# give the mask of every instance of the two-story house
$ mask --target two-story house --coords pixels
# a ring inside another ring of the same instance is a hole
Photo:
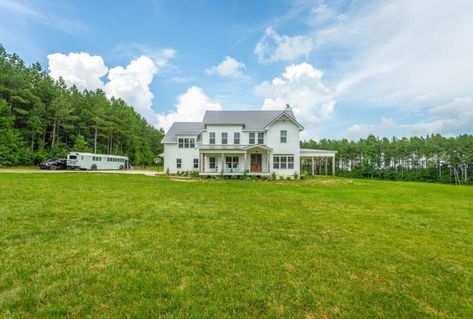
[[[163,139],[164,149],[164,169],[171,174],[188,171],[198,171],[200,175],[241,175],[245,172],[250,175],[264,176],[274,173],[281,176],[290,176],[301,173],[301,158],[312,158],[312,172],[314,172],[314,158],[322,155],[326,158],[335,156],[335,152],[314,150],[300,150],[300,133],[304,128],[296,119],[294,114],[288,105],[285,110],[263,111],[206,111],[202,122],[175,122],[167,132]],[[331,165],[334,169],[334,161]],[[327,159],[325,163],[327,170]]]

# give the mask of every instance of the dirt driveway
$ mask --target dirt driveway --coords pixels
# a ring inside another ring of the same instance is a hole
[[[43,170],[31,168],[6,168],[4,169],[0,169],[0,173],[38,173],[49,174],[72,173],[78,173],[82,174],[93,173],[121,174],[139,175],[154,176],[162,175],[164,173],[150,170],[141,170],[137,169],[131,170],[103,170],[91,171],[69,170],[57,170],[53,171],[49,170]]]

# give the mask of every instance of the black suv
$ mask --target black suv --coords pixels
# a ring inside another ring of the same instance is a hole
[[[54,170],[61,169],[67,169],[67,160],[65,159],[50,159],[41,163],[40,163],[39,167],[42,169]]]

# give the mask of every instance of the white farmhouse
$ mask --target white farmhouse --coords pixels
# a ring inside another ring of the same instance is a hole
[[[313,175],[317,169],[317,163],[320,163],[318,172],[323,173],[323,164],[325,164],[325,175],[330,164],[334,174],[335,164],[335,151],[327,151],[300,149],[300,133],[304,128],[296,119],[294,114],[288,105],[284,110],[264,111],[206,111],[202,122],[175,122],[167,132],[163,139],[164,149],[164,170],[172,174],[183,172],[198,171],[200,175],[241,175],[245,173],[249,175],[265,176],[274,173],[280,176],[292,176],[301,172],[301,163],[309,164],[309,170]],[[332,163],[327,162],[328,157],[332,159]]]

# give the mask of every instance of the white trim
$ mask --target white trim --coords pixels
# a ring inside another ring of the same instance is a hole
[[[289,118],[292,122],[298,126],[300,130],[303,130],[305,128],[299,123],[291,116],[284,111],[283,112],[271,121],[265,128],[266,131],[271,125],[272,125],[276,122],[283,116],[285,116]]]

